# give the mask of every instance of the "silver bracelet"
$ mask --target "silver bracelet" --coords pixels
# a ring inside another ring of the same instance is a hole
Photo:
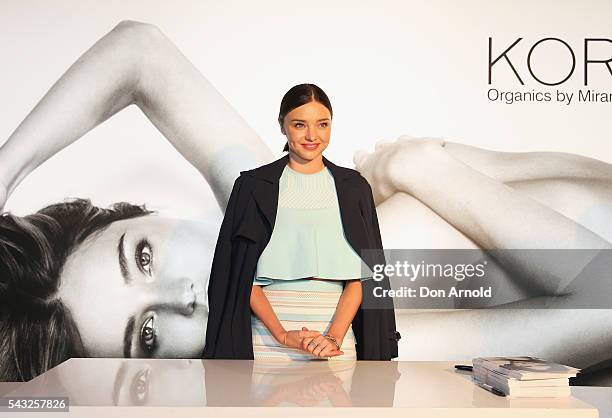
[[[340,345],[338,343],[336,338],[328,334],[327,334],[323,336],[333,342],[336,346],[339,351],[340,349]]]

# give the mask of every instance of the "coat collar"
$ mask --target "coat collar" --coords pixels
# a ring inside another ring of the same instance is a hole
[[[270,163],[246,172],[252,176],[266,181],[270,183],[278,183],[283,171],[289,160],[289,154],[287,153],[280,158]],[[335,181],[349,179],[358,174],[355,170],[348,169],[337,165],[330,161],[324,156],[322,156],[323,163],[329,169],[333,176]]]

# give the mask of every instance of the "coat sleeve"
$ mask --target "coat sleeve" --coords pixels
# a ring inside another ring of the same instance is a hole
[[[378,345],[374,348],[370,356],[364,353],[365,357],[371,357],[371,359],[388,360],[398,357],[398,342],[401,337],[400,333],[396,329],[395,313],[393,299],[385,300],[383,309],[364,309],[364,324],[363,324],[366,335],[375,335],[377,328],[380,332],[379,336],[380,340]],[[376,264],[386,264],[380,229],[372,189],[368,182],[364,177],[364,182],[366,186],[366,203],[369,210],[368,229],[371,231],[374,247],[376,251]],[[390,289],[389,279],[385,276],[384,280],[377,285],[382,285],[385,289]],[[369,292],[374,285],[370,279],[367,283],[365,290]]]
[[[371,222],[372,230],[374,234],[374,239],[376,248],[382,250],[383,248],[382,240],[377,215],[376,207],[374,202],[373,193],[370,184],[365,179],[365,184],[367,185],[367,189],[368,203],[371,213]]]
[[[207,322],[206,339],[205,347],[203,353],[202,358],[215,358],[216,345],[227,298],[229,286],[231,261],[231,235],[233,230],[236,208],[239,194],[244,180],[242,175],[235,180],[220,229],[214,253],[208,287],[208,299],[209,313]]]

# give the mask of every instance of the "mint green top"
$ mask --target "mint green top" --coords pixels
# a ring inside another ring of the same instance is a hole
[[[268,285],[280,280],[293,280],[312,277],[334,280],[349,280],[372,277],[372,272],[346,240],[343,228],[333,175],[326,166],[317,173],[307,174],[296,171],[287,165],[284,169],[279,181],[279,195],[275,225],[269,242],[259,258],[253,284]]]

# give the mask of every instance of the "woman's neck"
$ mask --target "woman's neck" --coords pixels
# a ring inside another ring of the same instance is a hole
[[[316,173],[322,170],[324,166],[322,155],[319,155],[316,159],[310,160],[306,160],[299,157],[295,158],[292,154],[289,154],[289,160],[288,164],[290,168],[298,172],[309,174]]]

